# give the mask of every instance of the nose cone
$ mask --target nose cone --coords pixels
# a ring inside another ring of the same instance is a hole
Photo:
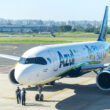
[[[17,81],[21,84],[27,84],[28,83],[29,85],[29,81],[31,80],[29,80],[31,77],[31,73],[30,75],[31,70],[31,66],[33,65],[26,65],[20,64],[16,66],[15,71],[15,77]]]

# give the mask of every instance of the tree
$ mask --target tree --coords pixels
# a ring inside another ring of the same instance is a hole
[[[77,30],[78,29],[74,28],[73,27],[72,32],[76,32]]]
[[[62,32],[66,32],[71,31],[72,27],[73,26],[67,25],[61,25],[63,26],[59,26],[59,31]]]
[[[110,34],[110,28],[108,28],[107,33],[108,34]]]
[[[95,28],[96,27],[91,26],[89,28],[88,26],[85,30],[85,32],[94,32]]]
[[[76,31],[79,31],[84,32],[84,27],[83,27],[79,25],[78,25],[74,27]]]
[[[99,34],[100,32],[100,27],[96,28],[95,27],[94,32],[95,34]]]
[[[31,30],[35,33],[38,33],[38,29],[33,29]]]

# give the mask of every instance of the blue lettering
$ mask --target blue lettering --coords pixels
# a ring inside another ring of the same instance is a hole
[[[75,64],[74,63],[74,55],[72,51],[70,50],[69,49],[70,53],[71,54],[66,54],[62,55],[61,52],[58,51],[57,54],[58,52],[60,63],[59,68],[63,67],[61,66],[65,67],[71,65]]]
[[[58,52],[60,63],[59,67],[60,69],[63,64],[64,66],[64,59],[61,53],[58,51]]]

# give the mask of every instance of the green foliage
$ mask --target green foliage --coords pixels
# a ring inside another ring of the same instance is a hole
[[[89,28],[88,26],[85,30],[85,32],[94,32],[95,28],[96,27],[91,26]]]
[[[94,32],[95,34],[99,34],[100,32],[100,28],[95,28]]]
[[[75,26],[72,30],[72,32],[77,32],[75,31],[80,32],[84,32],[84,27],[83,27],[79,25]]]
[[[62,32],[66,32],[71,31],[72,27],[73,26],[67,25],[61,25],[63,26],[59,26],[59,31]]]
[[[108,28],[107,33],[108,34],[110,34],[110,28]]]
[[[40,32],[36,29],[31,30],[35,33],[36,33]]]
[[[77,30],[78,29],[74,28],[73,27],[72,32],[76,32]]]

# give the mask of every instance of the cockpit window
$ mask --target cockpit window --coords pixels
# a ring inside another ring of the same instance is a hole
[[[46,59],[50,62],[48,63],[51,63],[51,59],[49,58]]]
[[[40,57],[30,58],[25,58],[21,57],[19,62],[22,64],[37,64],[46,65],[47,63],[47,62],[44,58]]]

